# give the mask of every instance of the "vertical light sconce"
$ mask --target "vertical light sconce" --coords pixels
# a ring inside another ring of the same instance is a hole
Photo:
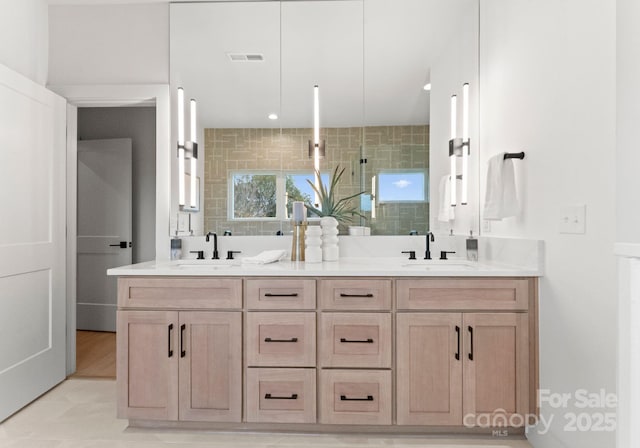
[[[179,205],[186,208],[186,182],[185,161],[186,157],[190,159],[190,189],[189,208],[195,208],[198,206],[197,201],[197,161],[198,155],[197,132],[196,103],[194,99],[190,99],[190,141],[185,141],[184,93],[183,88],[179,87],[178,92],[178,141],[177,145],[178,153],[178,179]]]
[[[468,169],[469,147],[469,83],[465,83],[463,86],[463,116],[462,145],[463,145],[462,152],[462,181],[461,204],[465,206],[468,202]]]
[[[318,85],[314,85],[314,100],[313,104],[314,118],[314,136],[313,141],[309,140],[309,157],[313,157],[314,165],[314,184],[317,189],[319,189],[320,183],[320,157],[324,157],[325,153],[325,141],[320,141],[319,110],[319,89]],[[314,206],[320,207],[318,194],[316,191],[314,199]]]
[[[190,190],[190,205],[194,208],[198,206],[197,201],[197,191],[198,186],[197,181],[197,132],[196,109],[196,101],[192,98],[190,101],[190,119],[191,135],[190,139],[191,147],[191,168],[190,170],[191,174],[190,179],[191,183]]]
[[[184,207],[185,203],[185,152],[184,129],[184,92],[181,86],[178,90],[178,138],[178,175],[179,205]]]
[[[457,138],[457,95],[451,96],[451,125],[449,147],[450,169],[450,189],[451,195],[450,200],[451,206],[456,206],[457,202],[457,180],[461,179],[461,205],[467,205],[468,201],[468,179],[469,175],[468,170],[470,150],[469,123],[469,83],[463,84],[462,101],[462,138]],[[462,157],[462,175],[457,175],[457,157]]]
[[[457,194],[456,188],[457,184],[457,163],[456,156],[457,158],[455,144],[457,129],[457,96],[452,94],[451,101],[451,113],[450,124],[451,128],[450,135],[451,135],[450,140],[449,156],[450,160],[450,191],[451,195],[450,200],[451,206],[456,206]]]

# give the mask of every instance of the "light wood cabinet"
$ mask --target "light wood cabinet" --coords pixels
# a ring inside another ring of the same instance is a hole
[[[316,370],[296,368],[289,369],[271,368],[248,368],[247,373],[247,387],[246,396],[247,422],[296,423],[316,423]]]
[[[462,324],[464,332],[463,401],[463,415],[468,416],[486,416],[495,414],[504,416],[512,421],[519,421],[510,418],[512,414],[526,415],[529,410],[529,373],[528,328],[527,315],[523,313],[465,313],[462,317]]]
[[[320,422],[327,424],[350,424],[391,425],[392,398],[391,383],[391,370],[331,370],[322,370],[320,374],[321,383],[320,388]]]
[[[389,279],[358,278],[360,279],[323,279],[318,283],[320,307],[323,310],[390,310],[392,303],[392,281]]]
[[[316,282],[312,279],[278,279],[274,281],[273,279],[247,279],[245,282],[245,295],[248,310],[315,310],[316,306]]]
[[[315,322],[316,316],[314,312],[248,312],[247,316],[246,335],[247,365],[253,367],[257,366],[270,367],[315,367],[316,361],[316,327]]]
[[[504,415],[508,418],[513,414],[525,415],[529,410],[528,379],[529,368],[528,357],[528,330],[527,315],[523,313],[486,314],[466,313],[398,314],[397,371],[397,422],[403,425],[458,425],[475,422],[476,416]]]
[[[178,420],[240,422],[241,418],[241,378],[242,374],[241,353],[241,312],[212,312],[208,311],[192,312],[160,311],[118,311],[118,361],[117,365],[118,399],[118,416],[122,418],[152,420]]]
[[[232,312],[189,311],[179,313],[180,328],[179,367],[179,420],[237,422],[241,421],[242,385],[242,351],[241,312]]]
[[[161,420],[178,420],[178,354],[176,348],[178,328],[178,313],[174,311],[117,311],[117,396],[119,418]]]
[[[118,342],[118,416],[140,422],[164,421],[183,422],[245,422],[233,428],[260,428],[264,425],[307,424],[387,426],[390,432],[416,431],[416,427],[462,428],[466,425],[486,423],[494,415],[500,423],[514,414],[523,415],[536,412],[537,376],[537,292],[535,278],[307,278],[129,277],[119,279]]]
[[[460,313],[398,313],[397,321],[397,423],[403,425],[459,425],[462,421],[462,325]]]
[[[322,313],[320,320],[319,344],[320,348],[320,366],[325,367],[352,367],[391,368],[391,314],[387,313]]]
[[[217,308],[225,309],[241,307],[241,283],[235,279],[193,279],[194,283],[187,287],[186,279],[142,278],[126,278],[119,281],[119,303],[117,337],[117,367],[118,417],[139,420],[167,420],[239,422],[242,416],[242,311],[211,311]],[[192,308],[204,308],[197,311],[179,311],[174,309],[181,306],[188,310]]]

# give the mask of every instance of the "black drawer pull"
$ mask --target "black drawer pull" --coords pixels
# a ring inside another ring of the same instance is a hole
[[[372,293],[360,294],[353,294],[341,293],[340,296],[341,297],[361,298],[369,298],[374,297],[374,294]]]
[[[468,326],[468,330],[470,334],[470,352],[468,355],[469,360],[473,361],[474,357],[474,353],[473,342],[474,344],[473,337],[473,328],[470,326]]]
[[[461,339],[460,328],[459,326],[455,326],[455,330],[457,334],[457,351],[455,355],[455,359],[458,360],[460,360],[460,351]]]
[[[365,340],[349,340],[345,338],[340,338],[340,342],[343,343],[374,343],[374,341],[372,338],[368,338]]]
[[[267,297],[297,297],[298,295],[298,293],[277,293],[279,294],[271,293],[265,293],[264,296]]]
[[[287,343],[294,343],[298,342],[298,338],[296,337],[289,339],[273,339],[268,337],[264,339],[264,342],[268,342]]]
[[[341,395],[340,398],[341,401],[374,401],[374,399],[372,395],[369,395],[365,398],[348,398],[347,396],[343,395]]]
[[[171,348],[171,335],[173,328],[173,324],[169,324],[168,327],[168,356],[170,359],[173,355],[173,351]]]
[[[269,393],[265,394],[265,399],[274,399],[291,400],[295,400],[298,398],[298,394],[293,394],[290,396],[273,396]]]
[[[186,329],[186,324],[182,324],[180,328],[180,357],[183,358],[186,356],[186,352],[184,349],[184,333]]]

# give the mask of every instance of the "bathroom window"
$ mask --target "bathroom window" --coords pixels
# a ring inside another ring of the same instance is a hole
[[[427,181],[425,171],[409,170],[398,170],[396,171],[386,171],[378,173],[378,193],[377,195],[379,203],[398,202],[426,202],[428,197],[427,190]]]
[[[314,182],[314,173],[285,172],[287,217],[290,217],[292,213],[292,203],[295,201],[300,201],[313,203],[315,193],[309,182]],[[325,185],[327,185],[329,181],[329,174],[321,174],[321,182]],[[311,217],[310,211],[307,211],[307,216]]]
[[[240,171],[231,173],[229,180],[229,220],[285,220],[290,219],[293,201],[313,202],[314,192],[307,180],[314,181],[314,173],[302,172],[275,172]],[[321,174],[321,180],[326,185],[329,180],[329,174]]]
[[[233,173],[230,177],[230,205],[230,219],[277,219],[277,174],[273,173]]]

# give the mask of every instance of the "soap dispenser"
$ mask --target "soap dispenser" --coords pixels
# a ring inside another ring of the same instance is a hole
[[[475,262],[479,261],[478,260],[478,239],[473,236],[473,232],[471,229],[470,235],[466,240],[466,248],[467,260]]]

